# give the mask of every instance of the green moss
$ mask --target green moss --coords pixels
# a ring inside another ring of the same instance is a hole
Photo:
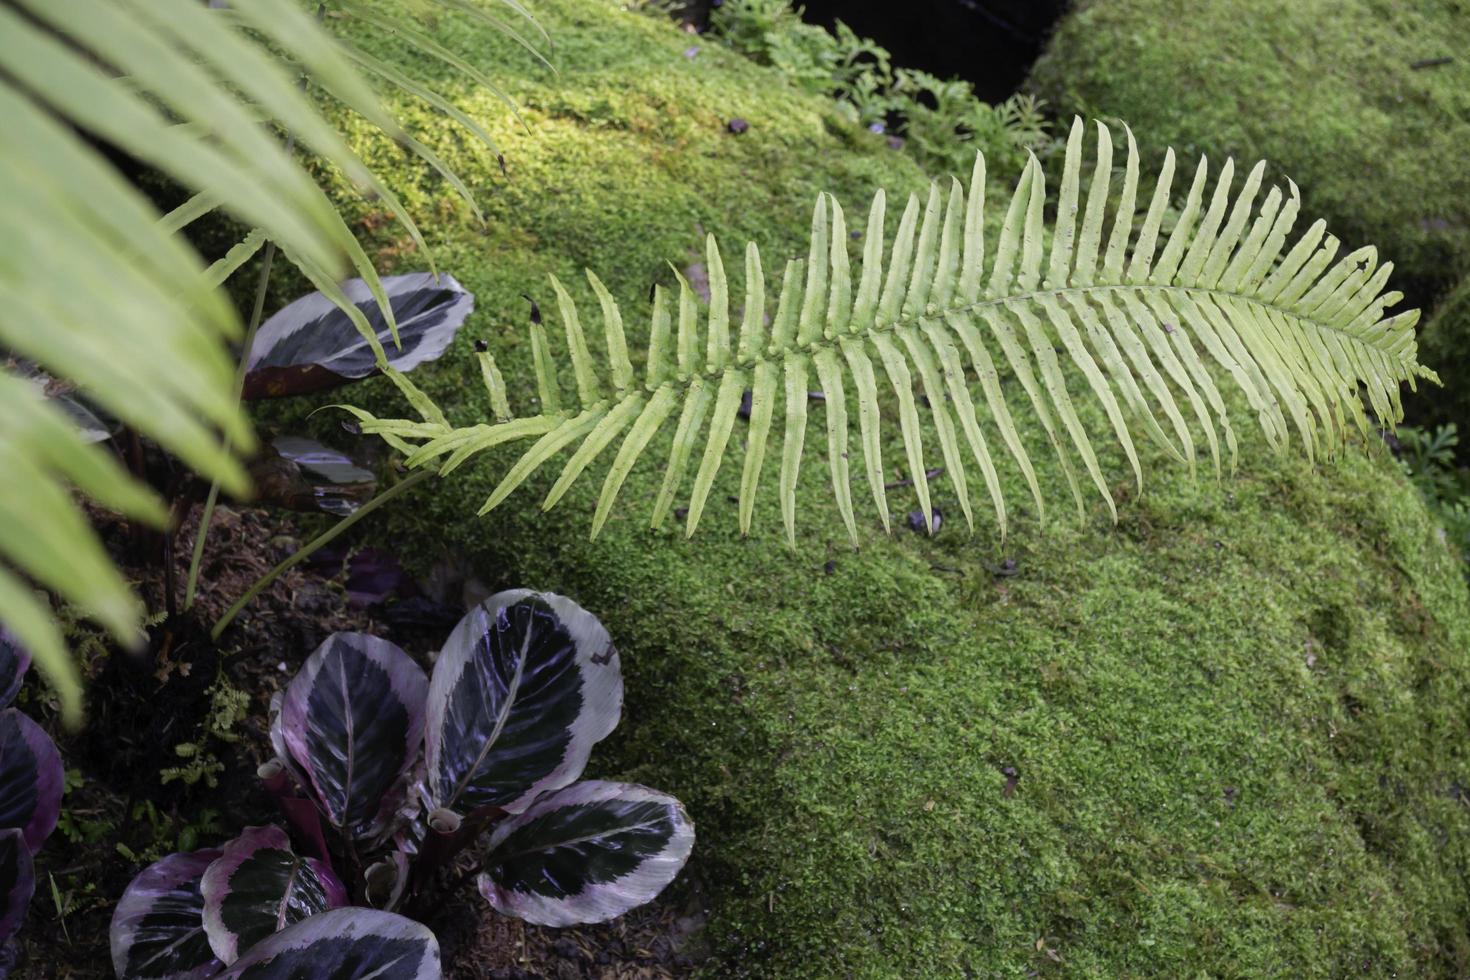
[[[1033,74],[1031,86],[1060,109],[1115,115],[1130,123],[1144,145],[1159,152],[1168,144],[1189,155],[1234,156],[1243,163],[1266,158],[1302,186],[1305,214],[1327,218],[1330,230],[1351,244],[1374,243],[1427,298],[1470,265],[1470,170],[1464,166],[1465,147],[1470,145],[1470,61],[1461,54],[1470,30],[1470,8],[1457,0],[1400,3],[1372,0],[1082,0],[1059,27]]]
[[[1146,493],[1138,495],[1119,453],[1103,454],[1122,519],[1115,528],[1097,501],[1081,517],[1057,494],[1042,525],[1013,466],[1002,472],[1011,505],[1010,541],[1003,547],[977,494],[977,534],[967,536],[951,478],[934,482],[946,524],[933,539],[906,530],[907,489],[893,492],[897,531],[885,536],[860,485],[861,550],[848,548],[818,451],[802,469],[799,546],[784,547],[770,471],[748,540],[735,532],[738,467],[726,461],[697,537],[643,527],[661,472],[639,467],[601,538],[586,540],[601,471],[589,473],[549,515],[534,507],[559,469],[553,466],[485,520],[473,516],[510,457],[483,460],[393,508],[367,531],[422,567],[446,553],[467,558],[491,587],[529,586],[569,594],[603,618],[619,645],[628,682],[624,724],[594,758],[592,775],[648,782],[685,799],[701,835],[691,867],[708,905],[709,976],[809,977],[1090,976],[1453,976],[1470,967],[1467,725],[1470,613],[1455,558],[1392,463],[1359,455],[1318,467],[1268,456],[1249,416],[1237,413],[1242,472],[1217,484],[1145,451]],[[497,74],[521,102],[529,131],[516,130],[485,94],[461,93],[504,142],[510,180],[443,127],[427,135],[481,187],[489,225],[479,228],[434,177],[374,143],[366,146],[419,214],[441,264],[477,293],[477,312],[450,353],[413,376],[459,420],[488,416],[470,341],[488,337],[521,405],[531,396],[522,291],[547,299],[544,274],[555,271],[592,310],[579,267],[594,267],[624,302],[633,343],[646,339],[642,301],[651,280],[672,281],[664,261],[687,263],[708,229],[733,247],[749,235],[766,248],[767,268],[802,249],[812,194],[826,187],[856,209],[877,185],[905,191],[921,183],[913,166],[767,72],[713,47],[688,60],[689,37],[599,0],[548,0],[538,6],[558,43],[560,76],[547,79],[500,39],[444,23],[439,31]],[[375,233],[385,267],[407,270],[423,263],[389,227]],[[405,411],[388,386],[372,381],[343,394],[386,415]],[[1064,486],[1040,439],[1029,441],[1046,487]],[[892,427],[883,445],[890,470],[904,457]],[[1092,411],[1083,419],[1101,447],[1106,424]],[[731,116],[751,121],[743,137],[725,133]],[[1023,432],[1038,431],[1014,396]],[[284,406],[279,421],[313,406]]]
[[[1421,331],[1419,339],[1421,361],[1433,367],[1448,383],[1444,388],[1428,386],[1414,404],[1417,417],[1440,422],[1454,422],[1461,431],[1470,431],[1470,392],[1465,389],[1463,379],[1470,377],[1470,310],[1470,278],[1441,301]]]

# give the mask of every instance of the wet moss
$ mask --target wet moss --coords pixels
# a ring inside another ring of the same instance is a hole
[[[861,548],[850,548],[832,500],[828,469],[814,446],[802,471],[798,546],[786,548],[770,472],[749,539],[736,533],[737,465],[727,459],[697,536],[645,527],[668,442],[654,444],[600,538],[586,538],[602,470],[596,466],[550,514],[535,506],[560,468],[553,466],[484,520],[473,516],[514,453],[496,452],[386,512],[370,530],[422,570],[446,554],[469,562],[489,587],[526,586],[568,593],[604,619],[622,651],[628,697],[623,725],[594,759],[593,775],[647,782],[684,798],[701,835],[691,867],[708,903],[708,976],[833,977],[1075,975],[1461,975],[1469,964],[1470,809],[1465,805],[1470,609],[1455,558],[1391,462],[1359,453],[1319,466],[1270,455],[1241,411],[1241,472],[1217,482],[1206,459],[1197,478],[1145,448],[1146,484],[1138,494],[1119,452],[1102,453],[1121,518],[1114,527],[1096,496],[1079,512],[1059,489],[1043,524],[1014,466],[1002,473],[1011,507],[1009,541],[1002,543],[976,487],[976,535],[967,535],[951,476],[934,482],[945,525],[933,538],[906,529],[911,490],[893,490],[896,531],[886,536],[858,479]],[[803,247],[812,195],[833,189],[853,212],[878,185],[903,193],[923,181],[911,163],[766,72],[710,45],[689,59],[690,37],[601,0],[547,0],[538,6],[558,44],[560,75],[550,78],[496,36],[446,22],[439,27],[519,99],[528,129],[517,128],[485,93],[459,93],[502,142],[510,176],[424,112],[405,111],[479,189],[489,222],[481,227],[432,173],[366,138],[363,146],[414,207],[440,264],[477,293],[477,311],[446,358],[413,375],[459,421],[489,417],[470,344],[488,338],[521,406],[531,398],[523,291],[549,304],[545,273],[556,272],[593,311],[579,269],[592,266],[621,299],[634,345],[647,339],[643,302],[649,283],[694,260],[707,229],[733,248],[750,236],[766,250],[768,272]],[[386,270],[421,268],[425,259],[365,204],[356,212]],[[388,386],[373,381],[342,393],[386,415],[406,413]],[[1065,487],[1041,439],[1027,437],[1046,487]],[[891,428],[883,441],[888,470],[901,470],[902,442]],[[1083,416],[1099,447],[1109,441],[1100,413]],[[1006,379],[1024,433],[1038,430]],[[283,405],[274,420],[283,424],[313,406]],[[812,405],[812,442],[821,442],[823,407]],[[741,137],[726,131],[731,116],[751,122]]]

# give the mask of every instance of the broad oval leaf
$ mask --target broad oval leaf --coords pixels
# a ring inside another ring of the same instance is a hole
[[[497,911],[540,925],[561,926],[606,921],[653,899],[682,869],[694,844],[694,827],[678,799],[638,785],[589,780],[541,797],[524,813],[499,823],[491,837],[479,891]]]
[[[12,702],[19,691],[30,662],[29,654],[14,635],[7,629],[0,627],[0,708],[4,708]]]
[[[216,980],[422,980],[440,980],[439,943],[427,927],[402,916],[380,910],[361,908],[342,908],[319,914],[297,923],[259,943]]]
[[[31,852],[21,832],[14,829],[0,831],[0,945],[6,943],[21,927],[34,891],[35,875]]]
[[[63,788],[63,766],[55,744],[40,726],[16,708],[0,710],[0,829],[20,829],[31,852],[35,853],[54,829],[58,819]]]
[[[280,716],[282,735],[291,757],[306,777],[329,822],[351,839],[375,836],[390,822],[406,796],[408,778],[422,743],[428,680],[421,668],[393,643],[362,633],[333,633],[307,660],[284,694]]]
[[[247,359],[244,398],[253,399],[303,394],[366,377],[378,371],[373,349],[348,316],[323,294],[315,292],[289,303],[259,328]],[[402,373],[442,355],[474,307],[474,297],[451,276],[417,273],[381,279],[397,322],[401,348],[396,346],[376,300],[360,278],[342,284],[343,292],[368,321],[391,366]]]
[[[624,693],[617,652],[599,620],[570,600],[555,594],[513,590],[494,595],[465,616],[452,633],[434,667],[429,691],[426,749],[429,794],[434,805],[466,813],[482,807],[498,807],[514,814],[525,810],[539,793],[567,785],[579,776],[594,745],[617,727]]]
[[[211,948],[225,964],[233,963],[244,950],[293,923],[347,903],[344,885],[324,862],[292,853],[286,833],[275,826],[251,827],[224,847],[221,856],[210,864],[203,877],[201,889],[204,901],[204,924]]]
[[[119,980],[143,980],[148,977],[171,980],[203,980],[214,975],[223,966],[212,949],[204,928],[201,883],[208,866],[224,853],[218,848],[172,854],[146,868],[129,884],[115,910],[109,932],[113,967]]]

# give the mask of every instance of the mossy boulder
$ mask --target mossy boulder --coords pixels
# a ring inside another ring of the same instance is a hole
[[[1457,271],[1470,267],[1470,170],[1463,161],[1470,142],[1470,60],[1463,51],[1470,34],[1470,7],[1458,0],[1401,3],[1373,0],[1081,0],[1059,26],[1032,74],[1031,87],[1059,109],[1119,117],[1131,124],[1143,144],[1159,152],[1170,144],[1187,155],[1233,156],[1246,163],[1265,158],[1302,187],[1305,214],[1325,217],[1331,231],[1350,244],[1376,244],[1415,288],[1409,291],[1422,303],[1454,280]]]
[[[1419,339],[1421,360],[1435,369],[1446,383],[1443,388],[1428,386],[1413,405],[1416,415],[1431,421],[1448,421],[1456,423],[1462,433],[1470,430],[1470,392],[1467,388],[1467,381],[1470,377],[1470,279],[1467,279],[1441,301],[1421,331]]]
[[[884,535],[870,505],[861,511],[861,549],[848,547],[818,452],[802,468],[798,546],[783,544],[774,487],[762,490],[750,538],[736,532],[737,465],[726,463],[697,536],[645,527],[660,468],[637,468],[599,539],[586,536],[602,471],[590,472],[551,513],[535,506],[560,468],[554,464],[485,520],[473,515],[514,455],[510,449],[425,486],[363,527],[364,540],[397,548],[421,570],[445,554],[469,562],[489,587],[527,586],[569,594],[603,618],[622,651],[628,699],[622,728],[594,756],[592,775],[647,782],[684,799],[700,835],[685,883],[708,909],[705,974],[724,977],[1175,976],[1461,976],[1470,964],[1470,755],[1470,608],[1457,560],[1394,465],[1379,452],[1319,465],[1270,456],[1243,411],[1241,471],[1217,480],[1207,459],[1196,477],[1147,452],[1145,492],[1138,494],[1120,454],[1104,453],[1121,519],[1115,527],[1096,498],[1080,514],[1058,493],[1043,524],[1013,467],[1002,473],[1011,504],[1010,539],[1002,544],[981,501],[969,535],[948,478],[934,482],[945,523],[934,537],[908,530],[906,489],[893,490],[896,530]],[[459,421],[490,416],[471,344],[488,339],[521,406],[532,396],[524,292],[551,314],[549,271],[595,310],[579,270],[593,267],[623,303],[633,344],[645,342],[647,287],[696,259],[707,230],[733,248],[754,237],[771,268],[803,248],[815,191],[835,190],[853,212],[878,185],[904,193],[923,181],[906,159],[742,58],[605,0],[547,0],[536,5],[557,43],[555,78],[496,35],[445,19],[438,33],[500,79],[522,107],[523,130],[483,92],[455,92],[502,139],[510,179],[433,117],[406,106],[415,124],[477,187],[489,221],[481,227],[435,175],[376,142],[363,146],[420,216],[438,263],[477,294],[477,311],[448,355],[412,376]],[[350,204],[387,270],[421,269],[425,260],[367,204]],[[388,416],[407,414],[395,391],[378,380],[336,394]],[[299,420],[312,405],[282,405],[273,421]],[[902,460],[901,440],[888,428],[884,458]],[[1100,412],[1083,419],[1104,446]],[[1063,487],[1054,466],[1041,467],[1046,486]],[[277,300],[300,287],[283,275]]]

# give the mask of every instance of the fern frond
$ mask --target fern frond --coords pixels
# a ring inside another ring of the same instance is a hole
[[[1265,165],[1254,166],[1237,190],[1232,160],[1213,178],[1201,159],[1173,230],[1162,234],[1176,165],[1171,151],[1140,218],[1139,150],[1128,132],[1122,186],[1114,192],[1112,133],[1098,123],[1091,172],[1084,178],[1085,125],[1077,119],[1068,141],[1054,224],[1045,223],[1046,181],[1038,161],[1030,159],[1006,207],[999,236],[985,240],[985,160],[977,158],[968,191],[955,179],[908,198],[892,240],[884,239],[887,199],[880,190],[870,208],[860,271],[851,271],[845,212],[825,194],[815,204],[808,257],[787,263],[770,328],[760,253],[746,246],[744,305],[737,337],[731,336],[730,286],[718,244],[707,240],[710,303],[704,310],[681,275],[674,313],[663,289],[654,290],[649,346],[641,384],[631,370],[619,307],[595,276],[588,275],[602,308],[610,370],[600,373],[570,292],[552,279],[578,390],[572,405],[561,400],[543,326],[531,328],[541,414],[459,429],[427,416],[425,422],[364,417],[364,429],[415,446],[408,464],[452,471],[477,452],[514,439],[538,437],[488,497],[483,515],[562,450],[574,450],[542,507],[553,507],[591,464],[618,443],[593,516],[593,535],[603,528],[627,475],[659,432],[673,426],[672,447],[650,517],[655,528],[666,518],[694,466],[685,533],[695,532],[728,448],[744,391],[752,394],[738,499],[740,529],[747,533],[778,413],[784,420],[777,481],[786,538],[796,538],[796,490],[807,439],[809,387],[825,393],[825,443],[837,509],[853,543],[859,540],[848,458],[854,441],[883,527],[891,524],[881,451],[880,386],[892,387],[907,470],[922,510],[933,519],[925,433],[932,431],[967,522],[973,528],[972,496],[982,482],[1003,535],[1007,511],[996,466],[1003,451],[1017,464],[1039,509],[1044,505],[1036,473],[999,380],[1002,369],[1014,376],[1081,510],[1089,483],[1116,519],[1114,502],[1077,400],[1095,400],[1139,487],[1144,482],[1139,438],[1194,470],[1200,431],[1218,477],[1225,452],[1233,471],[1239,449],[1216,374],[1242,389],[1271,446],[1282,451],[1297,437],[1310,458],[1336,454],[1353,433],[1370,434],[1369,412],[1385,425],[1401,419],[1399,384],[1435,376],[1416,362],[1415,311],[1385,316],[1401,294],[1384,291],[1391,268],[1369,247],[1344,255],[1320,221],[1287,249],[1300,201],[1295,185],[1261,194]]]

